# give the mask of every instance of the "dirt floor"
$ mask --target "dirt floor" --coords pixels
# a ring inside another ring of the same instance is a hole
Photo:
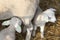
[[[40,3],[40,8],[41,6],[42,10],[46,10],[46,9],[51,7],[56,8],[57,12],[56,10],[56,16],[57,20],[56,23],[49,23],[51,22],[47,23],[46,24],[44,33],[44,37],[46,38],[42,39],[43,40],[60,40],[60,0],[41,0]],[[25,38],[26,33],[20,33],[20,34],[16,32],[16,40],[24,40]],[[31,37],[31,40],[41,40],[41,38],[39,30],[41,29],[38,28],[36,32],[36,36],[35,37]],[[0,30],[4,29],[6,27],[2,27],[0,24]],[[1,25],[1,21],[0,23]]]

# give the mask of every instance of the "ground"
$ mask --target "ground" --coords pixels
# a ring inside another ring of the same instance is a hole
[[[44,37],[42,40],[60,40],[60,0],[41,0],[40,3],[40,8],[41,6],[42,10],[46,10],[48,8],[52,7],[56,9],[57,10],[55,15],[56,15],[57,20],[56,23],[49,23],[51,22],[47,23],[46,24],[44,34],[45,39]],[[26,35],[26,33],[17,33],[16,31],[16,40],[24,40]],[[41,40],[41,38],[39,30],[41,29],[38,28],[36,32],[36,36],[35,37],[31,37],[31,40]],[[1,25],[1,21],[0,24],[0,30],[4,29],[6,27],[2,27]]]

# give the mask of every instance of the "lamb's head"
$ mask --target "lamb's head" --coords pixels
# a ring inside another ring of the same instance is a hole
[[[17,18],[18,17],[14,17],[12,18],[10,19],[12,20],[5,21],[1,24],[4,25],[8,26],[6,25],[13,26],[14,27],[16,31],[20,33],[21,31],[21,26],[22,22],[21,19]]]
[[[56,9],[50,8],[46,10],[44,12],[42,12],[48,16],[48,18],[49,22],[53,22],[53,24],[56,20],[55,13]]]

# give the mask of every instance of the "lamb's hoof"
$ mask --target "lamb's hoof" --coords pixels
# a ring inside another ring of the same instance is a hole
[[[35,37],[35,34],[31,35],[34,37]]]
[[[32,33],[32,36],[35,37],[35,33]]]
[[[43,39],[45,37],[41,35],[41,39]]]

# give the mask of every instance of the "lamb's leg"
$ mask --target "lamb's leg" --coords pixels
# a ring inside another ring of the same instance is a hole
[[[34,37],[36,33],[37,27],[38,26],[34,25],[33,28],[32,36]]]
[[[40,26],[41,38],[44,38],[44,30],[45,24],[41,25],[43,26]]]
[[[33,28],[33,26],[31,24],[29,29],[28,27],[27,30],[26,39],[24,40],[30,40]]]

